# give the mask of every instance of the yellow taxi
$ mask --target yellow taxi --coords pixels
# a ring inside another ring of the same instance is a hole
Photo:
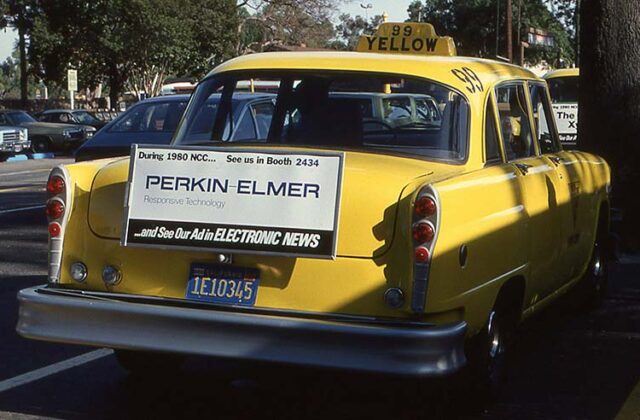
[[[561,150],[546,82],[523,68],[494,61],[456,56],[452,38],[437,36],[430,24],[384,23],[375,35],[363,37],[356,52],[295,52],[254,54],[233,59],[215,68],[195,89],[171,146],[134,145],[129,158],[106,159],[59,166],[52,171],[48,182],[49,284],[20,291],[19,333],[29,338],[114,348],[119,361],[130,370],[148,366],[170,354],[190,354],[424,377],[451,375],[471,360],[489,380],[501,368],[512,329],[583,279],[598,293],[606,286],[606,240],[608,232],[610,171],[606,161],[594,155]],[[233,120],[233,93],[262,82],[278,87],[271,110],[253,110],[246,115],[248,125],[269,122],[267,139],[241,135],[229,140],[226,126]],[[367,101],[382,94],[433,100],[438,118],[375,119],[375,113],[367,113]],[[210,96],[219,95],[217,107],[208,106]]]
[[[574,148],[577,144],[578,112],[579,68],[570,68],[551,71],[542,77],[547,81],[549,87],[553,109],[555,117],[560,140],[563,145],[568,148]]]

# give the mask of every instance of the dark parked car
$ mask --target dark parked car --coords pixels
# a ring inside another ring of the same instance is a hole
[[[50,110],[46,110],[36,116],[39,121],[58,123],[63,123],[84,125],[88,125],[93,127],[97,130],[101,128],[107,124],[107,122],[101,120],[94,114],[88,111],[81,109],[72,110],[60,109],[52,109]]]
[[[40,153],[52,151],[65,151],[72,150],[84,142],[89,135],[96,130],[90,126],[56,123],[39,122],[26,112],[19,110],[0,110],[0,126],[18,126],[27,128],[28,132],[28,136],[31,142],[31,151]]]
[[[190,95],[173,95],[152,98],[139,102],[109,123],[75,152],[76,162],[102,158],[129,155],[131,144],[169,144],[189,99]],[[233,97],[233,123],[226,126],[224,138],[230,141],[245,139],[266,139],[274,107],[274,94],[238,93]],[[198,127],[202,127],[202,133],[209,133],[220,96],[214,93],[209,99],[208,103],[194,123]]]

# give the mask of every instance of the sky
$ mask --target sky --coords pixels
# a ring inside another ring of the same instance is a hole
[[[0,30],[0,62],[3,62],[6,58],[10,56],[17,40],[17,32],[10,28]]]
[[[347,13],[353,16],[357,15],[368,16],[370,17],[387,12],[389,16],[389,21],[404,21],[407,17],[407,9],[412,0],[347,0],[339,7],[338,15],[342,13]],[[10,56],[17,40],[17,32],[11,28],[0,30],[0,62],[3,62],[6,58]],[[364,9],[361,4],[365,6],[372,5],[370,9]]]
[[[340,6],[340,12],[352,14],[352,16],[359,15],[365,16],[366,13],[370,17],[381,14],[386,11],[389,16],[389,21],[402,22],[408,18],[407,9],[412,0],[351,0]],[[361,4],[366,6],[370,4],[372,8],[365,10],[361,5]]]

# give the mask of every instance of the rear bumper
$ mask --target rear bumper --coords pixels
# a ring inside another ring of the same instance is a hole
[[[203,355],[331,368],[348,369],[390,374],[418,376],[442,376],[454,373],[466,363],[463,349],[466,326],[464,322],[442,326],[412,324],[408,327],[360,322],[341,322],[301,318],[169,306],[100,298],[39,287],[21,290],[18,295],[20,307],[17,331],[22,335],[29,338],[106,347]]]

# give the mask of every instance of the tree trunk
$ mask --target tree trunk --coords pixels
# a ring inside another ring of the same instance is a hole
[[[604,156],[612,168],[613,187],[612,206],[622,208],[624,212],[623,227],[627,244],[635,248],[640,244],[637,240],[640,229],[640,193],[640,166],[637,162],[640,152],[640,47],[640,2],[625,0],[591,0],[581,2],[580,18],[581,64],[579,103],[579,148]]]
[[[24,19],[25,18],[18,14],[17,23],[19,42],[20,68],[20,81],[21,101],[23,109],[27,109],[28,91],[27,59],[26,54],[26,23]]]
[[[112,66],[109,70],[109,86],[110,90],[109,93],[111,108],[117,110],[119,98],[123,90],[124,86],[124,82],[116,66]]]

